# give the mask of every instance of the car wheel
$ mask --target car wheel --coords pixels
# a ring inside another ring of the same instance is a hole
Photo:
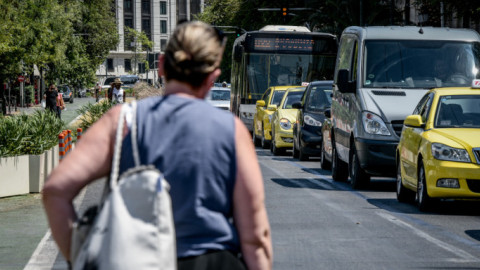
[[[326,160],[324,146],[323,141],[322,139],[321,146],[320,161],[320,165],[322,169],[326,170],[330,170],[331,168],[331,164],[330,162]]]
[[[255,131],[254,129],[253,133],[252,138],[253,136],[253,140],[254,146],[258,147],[261,146],[261,140],[256,136]]]
[[[262,132],[261,143],[261,147],[264,149],[268,149],[269,145],[265,138],[264,134],[263,125],[262,127]]]
[[[299,154],[299,151],[297,150],[295,141],[295,139],[293,143],[292,156],[294,158],[298,158]]]
[[[309,160],[309,156],[303,152],[301,147],[300,145],[298,152],[299,150],[299,160],[302,161],[307,161]]]
[[[412,201],[415,197],[415,193],[405,187],[402,182],[401,165],[400,161],[399,163],[398,161],[397,169],[396,186],[396,190],[397,200],[400,202],[408,202]]]
[[[276,156],[277,156],[284,153],[284,149],[280,148],[277,148],[276,143],[275,134],[273,129],[272,131],[272,135],[271,148],[271,152]]]
[[[332,179],[335,181],[346,181],[348,178],[348,168],[346,163],[339,159],[336,149],[336,147],[333,147],[332,152]],[[331,144],[334,144],[333,140]]]
[[[349,169],[351,181],[351,186],[355,189],[363,188],[363,187],[367,186],[370,181],[370,175],[369,175],[361,168],[360,163],[358,159],[358,155],[356,151],[354,144],[351,150],[351,155],[349,165]]]
[[[69,102],[70,103],[72,104],[74,101],[72,97]]]
[[[418,174],[417,195],[417,204],[420,211],[426,211],[430,210],[433,204],[433,200],[428,194],[426,182],[425,170],[424,168],[423,161],[420,161],[420,166]]]

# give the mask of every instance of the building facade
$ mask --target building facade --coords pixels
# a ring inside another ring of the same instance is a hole
[[[129,74],[136,74],[143,80],[147,80],[151,83],[156,82],[158,78],[156,67],[158,55],[164,51],[168,39],[175,27],[178,21],[193,19],[195,14],[203,12],[204,0],[115,0],[116,19],[119,36],[119,42],[115,50],[111,51],[105,62],[99,66],[96,73],[99,81],[102,82],[108,77],[114,77]],[[134,40],[127,35],[127,26],[139,32],[143,31],[146,35],[153,43],[151,50],[145,51],[140,44],[136,44]],[[146,73],[145,60],[147,60],[150,68]]]

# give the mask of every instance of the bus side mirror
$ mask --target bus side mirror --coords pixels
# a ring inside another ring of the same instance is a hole
[[[265,105],[265,101],[263,100],[259,100],[257,101],[256,102],[256,107],[264,107]]]
[[[350,82],[348,79],[350,74],[349,70],[345,69],[342,69],[338,71],[337,76],[337,85],[340,92],[345,93],[355,93],[355,82]]]
[[[240,45],[238,45],[234,47],[233,54],[233,58],[236,62],[240,62],[241,61],[242,51],[243,47]]]
[[[303,108],[302,107],[302,104],[300,102],[296,102],[292,104],[292,108],[299,109]]]

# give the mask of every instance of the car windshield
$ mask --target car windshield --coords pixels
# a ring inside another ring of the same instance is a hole
[[[58,92],[63,93],[68,92],[68,90],[69,90],[67,86],[58,86],[57,89],[58,87]]]
[[[334,72],[335,62],[335,55],[314,55],[292,54],[251,53],[246,60],[247,68],[247,72],[245,80],[247,80],[250,87],[248,91],[252,94],[252,98],[256,99],[260,97],[265,89],[271,86],[290,85],[300,85],[302,82],[331,79]]]
[[[480,44],[476,42],[440,41],[429,41],[397,40],[393,41],[389,40],[371,40],[365,42],[365,73],[363,76],[363,86],[374,88],[425,88],[470,86],[473,79],[477,78],[480,60]]]
[[[113,78],[107,78],[104,83],[104,85],[110,85],[113,81],[114,83],[115,78],[111,77]]]
[[[124,85],[131,85],[135,84],[138,80],[138,78],[136,77],[121,77],[121,81],[122,81]]]
[[[300,102],[303,95],[303,91],[297,91],[293,92],[288,92],[287,96],[285,98],[282,109],[292,109],[292,104],[297,103],[295,102]]]
[[[207,99],[214,100],[222,100],[226,101],[230,100],[230,91],[228,90],[224,90],[212,89],[209,94],[207,98]]]
[[[330,107],[331,101],[331,95],[332,91],[331,86],[313,86],[310,91],[306,101],[306,104],[305,109],[308,111],[320,111],[324,110],[328,107]]]
[[[469,128],[480,128],[480,95],[453,95],[449,96],[444,96],[440,97],[439,104],[435,120],[435,128],[450,128],[454,127]]]
[[[282,90],[280,91],[274,91],[271,103],[272,105],[276,105],[279,106],[282,99],[286,91],[287,90]]]

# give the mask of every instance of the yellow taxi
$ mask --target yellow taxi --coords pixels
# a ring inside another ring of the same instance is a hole
[[[287,89],[296,86],[272,86],[267,89],[263,95],[261,99],[256,102],[256,109],[254,114],[253,125],[253,139],[256,146],[261,146],[266,149],[270,146],[271,138],[271,119],[274,112],[273,108],[279,105]]]
[[[293,124],[295,123],[298,109],[292,107],[293,104],[301,101],[303,95],[306,87],[296,87],[287,89],[279,105],[272,105],[272,109],[274,112],[272,118],[272,133],[271,150],[274,155],[278,155],[284,153],[288,149],[292,149],[293,145]]]
[[[397,183],[396,192],[398,201],[416,201],[420,210],[425,211],[435,204],[437,199],[473,199],[480,198],[480,89],[473,88],[449,88],[431,89],[420,101],[412,114],[405,119],[401,138],[397,148]],[[473,85],[480,85],[480,80],[474,80]]]

